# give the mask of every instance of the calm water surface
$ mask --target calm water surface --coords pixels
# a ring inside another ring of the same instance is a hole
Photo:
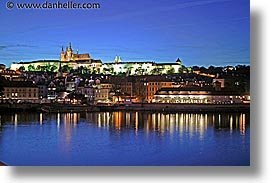
[[[53,114],[31,113],[5,114],[0,114],[0,161],[4,161],[9,165],[183,165],[250,165],[250,144],[249,113],[201,114],[178,113],[174,114],[130,112],[100,112],[98,113],[63,113]]]

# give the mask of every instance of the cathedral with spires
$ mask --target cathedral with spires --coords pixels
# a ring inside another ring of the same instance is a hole
[[[69,62],[84,61],[88,61],[86,62],[92,61],[91,57],[90,57],[89,53],[79,54],[77,49],[75,54],[72,48],[71,43],[70,42],[68,47],[67,45],[65,52],[63,47],[62,45],[62,49],[60,57],[60,61],[63,62]]]

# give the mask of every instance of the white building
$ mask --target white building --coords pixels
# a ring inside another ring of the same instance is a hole
[[[240,93],[241,92],[231,91],[216,91],[211,88],[207,89],[199,87],[192,87],[188,88],[163,88],[157,91],[152,102],[157,103],[194,103],[223,104],[242,103],[245,96]]]

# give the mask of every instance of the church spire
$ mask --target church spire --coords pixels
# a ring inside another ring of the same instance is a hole
[[[117,63],[121,62],[121,60],[120,56],[116,55],[115,60],[114,59],[115,63]]]
[[[60,56],[60,61],[64,61],[65,59],[65,55],[63,46],[62,45],[62,50]]]
[[[67,61],[71,61],[73,58],[73,52],[71,44],[71,42],[69,42],[69,46],[67,47],[66,54],[66,59]]]

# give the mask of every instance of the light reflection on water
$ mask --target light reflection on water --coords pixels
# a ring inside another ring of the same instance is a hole
[[[71,165],[68,162],[82,154],[83,160],[72,165],[232,165],[249,165],[249,140],[250,136],[249,129],[249,114],[241,113],[225,113],[221,114],[217,113],[202,114],[188,113],[173,113],[169,114],[163,113],[121,112],[109,112],[87,113],[63,113],[51,114],[43,113],[25,114],[21,113],[17,114],[0,114],[0,158],[5,157],[14,164],[40,165]],[[28,153],[28,151],[41,152],[43,148],[47,148],[45,155],[40,155],[29,164],[27,163],[26,159],[18,158],[18,161],[13,162],[6,151],[8,149],[14,155],[19,149],[19,145],[21,151]],[[111,159],[113,155],[124,153],[126,148],[129,155],[125,156],[123,162]],[[226,155],[220,161],[214,162],[212,158],[221,153]],[[48,153],[60,158],[58,161],[53,161],[46,158]],[[243,158],[238,161],[237,156],[233,162],[228,160],[235,154]],[[136,157],[134,161],[132,156],[142,156],[143,160],[140,163]],[[48,160],[40,162],[36,160],[42,157]],[[189,156],[189,159],[181,159],[182,155]],[[145,158],[143,155],[148,154],[152,159]],[[29,142],[25,149],[21,145]],[[244,146],[239,148],[241,152],[237,152],[238,145]],[[23,136],[29,136],[35,140],[28,139]],[[36,126],[41,127],[38,133]],[[159,152],[158,148],[166,147]],[[9,137],[15,141],[9,141]],[[15,132],[17,136],[12,136]],[[14,146],[9,147],[10,143]],[[96,160],[91,163],[90,160]],[[97,155],[100,151],[101,155]],[[94,155],[91,159],[90,155]]]
[[[38,121],[41,126],[50,121],[56,121],[57,128],[60,129],[61,123],[68,132],[71,128],[75,128],[80,121],[84,120],[95,125],[99,128],[103,127],[117,129],[115,130],[128,129],[134,129],[138,133],[139,129],[146,132],[153,131],[159,132],[160,134],[167,133],[173,134],[176,130],[181,137],[183,133],[189,133],[189,135],[199,134],[202,139],[205,131],[210,127],[216,130],[223,129],[228,129],[232,133],[233,130],[239,129],[240,135],[245,135],[246,127],[246,114],[243,113],[239,114],[192,114],[178,113],[174,114],[152,113],[126,112],[103,112],[101,113],[71,113],[43,114],[43,113],[28,115],[21,114],[5,115],[0,115],[1,127],[3,124],[14,124],[15,129],[20,124],[35,123]]]

